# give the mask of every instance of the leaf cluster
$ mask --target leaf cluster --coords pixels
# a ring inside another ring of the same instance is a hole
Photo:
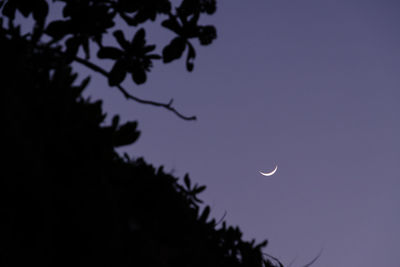
[[[126,74],[130,73],[133,81],[137,84],[141,84],[145,82],[153,64],[153,60],[163,59],[163,63],[168,63],[181,57],[187,46],[186,66],[187,70],[192,71],[196,54],[190,39],[198,39],[202,45],[209,45],[216,37],[216,31],[213,25],[198,25],[200,14],[213,14],[216,9],[216,0],[185,0],[174,10],[169,0],[137,0],[133,1],[123,0],[56,0],[64,3],[62,14],[63,18],[45,23],[49,11],[48,0],[7,0],[2,10],[2,14],[13,22],[17,10],[26,17],[32,14],[35,21],[35,38],[39,41],[43,34],[52,38],[50,44],[57,44],[66,47],[65,51],[69,62],[74,61],[81,47],[85,53],[86,59],[90,59],[90,51],[91,43],[97,44],[98,51],[97,55],[98,59],[111,59],[115,61],[114,65],[107,75],[110,86],[118,85],[124,81]],[[103,46],[103,37],[116,25],[115,20],[120,17],[128,26],[137,27],[149,20],[154,21],[161,15],[168,17],[161,22],[162,26],[178,35],[167,45],[162,50],[162,55],[148,53],[155,50],[156,46],[147,44],[145,38],[145,28],[139,28],[130,43],[126,40],[121,30],[113,30],[113,35],[121,47]]]
[[[243,240],[239,227],[228,227],[225,221],[219,229],[215,219],[210,219],[210,207],[206,206],[200,213],[199,195],[206,187],[193,184],[187,174],[179,184],[179,179],[163,171],[162,167],[156,169],[142,159],[134,159],[127,156],[121,157],[115,152],[115,148],[135,142],[139,135],[136,121],[120,124],[118,115],[113,117],[111,125],[101,126],[107,114],[102,111],[101,102],[83,98],[81,94],[89,82],[88,77],[76,85],[77,76],[69,65],[68,57],[59,47],[37,46],[28,38],[16,35],[9,29],[1,29],[0,34],[1,51],[0,69],[8,71],[2,79],[2,98],[6,99],[2,119],[6,141],[2,150],[6,157],[0,187],[0,203],[3,217],[0,235],[1,266],[25,266],[29,265],[54,266],[213,266],[230,267],[234,266],[269,267],[274,265],[262,256],[261,250],[267,243],[254,244]]]

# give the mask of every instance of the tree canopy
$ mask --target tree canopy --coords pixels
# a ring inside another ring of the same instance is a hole
[[[209,45],[216,37],[215,27],[197,25],[201,14],[213,14],[217,8],[214,0],[183,0],[174,10],[169,0],[134,1],[122,0],[63,0],[63,19],[46,22],[50,2],[43,0],[1,0],[0,39],[1,94],[5,104],[2,114],[5,135],[3,152],[6,157],[0,189],[3,222],[0,232],[1,266],[39,265],[44,266],[247,266],[255,267],[282,265],[274,257],[264,255],[260,250],[268,244],[266,240],[260,243],[244,241],[239,227],[228,226],[223,218],[219,221],[209,218],[210,207],[206,206],[201,210],[199,195],[207,187],[194,184],[186,174],[180,184],[179,179],[147,163],[141,158],[134,159],[127,155],[121,156],[114,151],[116,147],[133,144],[140,135],[136,120],[120,124],[118,115],[113,117],[111,125],[101,125],[105,118],[100,101],[93,102],[81,95],[91,79],[86,77],[79,83],[71,66],[72,62],[78,62],[107,77],[110,86],[114,86],[128,98],[143,103],[164,107],[184,119],[195,119],[182,115],[170,103],[165,104],[138,99],[120,85],[128,73],[136,84],[145,83],[154,59],[166,63],[181,58],[186,50],[186,69],[192,71],[196,53],[190,39],[198,39],[202,45]],[[165,17],[161,25],[177,34],[163,49],[161,55],[154,53],[155,46],[146,43],[144,28],[139,28],[130,42],[121,29],[112,32],[120,47],[105,46],[102,42],[103,37],[115,24],[114,20],[118,15],[132,28],[161,15]],[[109,72],[90,61],[90,42],[98,45],[97,58],[115,60],[112,68]],[[31,33],[22,34],[15,18],[16,11],[27,17],[32,15],[34,22]],[[85,58],[77,57],[80,47],[85,53]]]
[[[172,105],[172,101],[164,103],[141,99],[133,95],[121,85],[128,73],[137,85],[145,83],[153,65],[153,61],[162,59],[163,63],[168,63],[185,56],[186,70],[193,71],[196,54],[192,41],[196,38],[202,46],[211,44],[216,37],[216,28],[211,25],[199,25],[199,19],[202,14],[212,15],[216,10],[216,0],[183,0],[180,5],[174,8],[169,0],[137,0],[133,1],[125,0],[54,0],[64,4],[62,11],[62,18],[48,22],[46,20],[49,10],[48,2],[44,0],[10,0],[8,1],[0,1],[0,5],[4,4],[2,14],[9,19],[11,29],[20,30],[13,24],[16,12],[20,12],[24,17],[32,16],[35,22],[34,26],[27,39],[42,47],[51,48],[55,52],[62,53],[65,63],[77,62],[107,77],[109,85],[117,87],[126,98],[142,103],[166,108],[185,120],[195,120],[196,116],[186,116],[177,111]],[[146,43],[146,31],[141,25],[148,21],[155,21],[159,16],[161,20],[161,26],[175,34],[174,38],[162,48],[162,56],[154,52],[156,45]],[[90,61],[92,44],[97,48],[96,59],[114,59],[114,66],[108,71]],[[122,29],[115,29],[117,18],[121,19],[130,27],[137,29],[133,37],[126,37]],[[113,36],[118,43],[118,47],[103,45],[103,37],[108,34],[111,29]],[[84,50],[85,58],[78,57],[79,48]],[[51,40],[43,41],[47,37]]]

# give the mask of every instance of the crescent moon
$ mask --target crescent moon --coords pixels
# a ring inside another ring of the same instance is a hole
[[[266,176],[272,176],[277,170],[278,166],[276,165],[275,169],[272,171],[268,173],[266,173],[259,171],[261,175]]]

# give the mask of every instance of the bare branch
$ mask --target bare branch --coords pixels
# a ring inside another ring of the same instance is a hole
[[[196,116],[191,116],[189,117],[184,115],[179,112],[173,107],[172,106],[173,99],[170,100],[169,103],[162,103],[149,100],[144,100],[134,96],[128,93],[127,90],[120,85],[117,85],[117,87],[121,93],[125,96],[125,98],[133,100],[139,103],[162,107],[174,113],[179,117],[183,119],[188,121],[197,119]],[[86,60],[75,56],[74,60],[79,63],[99,73],[108,78],[109,74],[108,72],[97,65],[94,64],[89,61]]]

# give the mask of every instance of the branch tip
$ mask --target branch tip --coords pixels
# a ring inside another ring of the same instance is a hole
[[[170,103],[162,103],[149,100],[144,100],[132,95],[128,93],[126,89],[120,85],[116,85],[116,86],[126,99],[130,99],[135,101],[139,103],[156,106],[165,108],[166,109],[172,112],[182,119],[185,120],[189,121],[196,120],[196,116],[186,116],[177,111],[173,106],[172,108],[173,98],[168,102]],[[77,57],[75,57],[74,60],[79,63],[93,70],[94,71],[99,73],[108,78],[109,77],[109,73],[105,70],[89,61],[88,60]]]

